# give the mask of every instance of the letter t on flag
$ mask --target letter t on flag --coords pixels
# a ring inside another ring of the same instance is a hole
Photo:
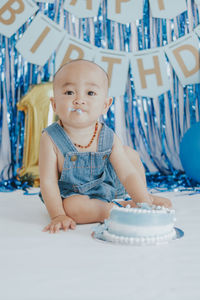
[[[0,34],[4,35],[9,38],[10,37],[25,23],[28,18],[36,12],[39,8],[37,5],[30,0],[0,0]]]
[[[107,73],[109,78],[109,96],[116,96],[116,97],[124,95],[127,81],[129,62],[128,55],[124,52],[117,51],[111,50],[105,50],[101,49],[101,50],[97,49],[96,52],[95,59],[95,63],[96,63],[102,67]]]
[[[19,52],[24,56],[26,60],[34,64],[43,66],[49,58],[53,51],[57,48],[59,43],[64,37],[65,31],[59,27],[56,23],[41,13],[39,13],[35,18],[21,39],[17,42],[16,47]]]

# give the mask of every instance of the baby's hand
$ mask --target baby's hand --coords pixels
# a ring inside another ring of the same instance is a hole
[[[64,229],[62,230],[67,231],[69,229],[74,229],[76,228],[76,224],[73,219],[65,215],[61,215],[52,219],[50,224],[46,226],[43,230],[44,232],[49,231],[49,233],[55,233],[59,232],[60,229]]]
[[[152,195],[150,195],[152,202],[153,205],[159,206],[163,206],[167,208],[172,208],[172,202],[168,199],[163,197]]]

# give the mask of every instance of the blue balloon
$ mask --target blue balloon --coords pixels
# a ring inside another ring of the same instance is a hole
[[[183,168],[188,176],[199,183],[200,183],[200,122],[198,122],[193,125],[184,135],[180,144],[180,158]]]

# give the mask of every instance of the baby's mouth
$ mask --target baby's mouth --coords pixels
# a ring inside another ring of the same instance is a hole
[[[68,110],[74,112],[78,112],[80,114],[84,113],[82,112],[84,111],[78,108],[78,109],[73,108],[69,108]]]

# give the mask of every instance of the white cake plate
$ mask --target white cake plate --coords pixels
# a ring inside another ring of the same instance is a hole
[[[109,243],[117,245],[121,245],[138,246],[149,246],[160,245],[165,244],[170,242],[171,240],[166,241],[162,242],[150,243],[151,244],[144,243],[138,244],[122,243],[114,242],[106,240],[106,239],[103,234],[104,231],[99,230],[99,232],[98,233],[94,231],[93,231],[91,235],[92,237],[93,238],[98,241],[103,242]],[[184,231],[176,227],[174,227],[175,233],[175,235],[172,240],[176,240],[182,238],[184,235]],[[102,228],[100,227],[104,225],[99,225],[99,228]]]

